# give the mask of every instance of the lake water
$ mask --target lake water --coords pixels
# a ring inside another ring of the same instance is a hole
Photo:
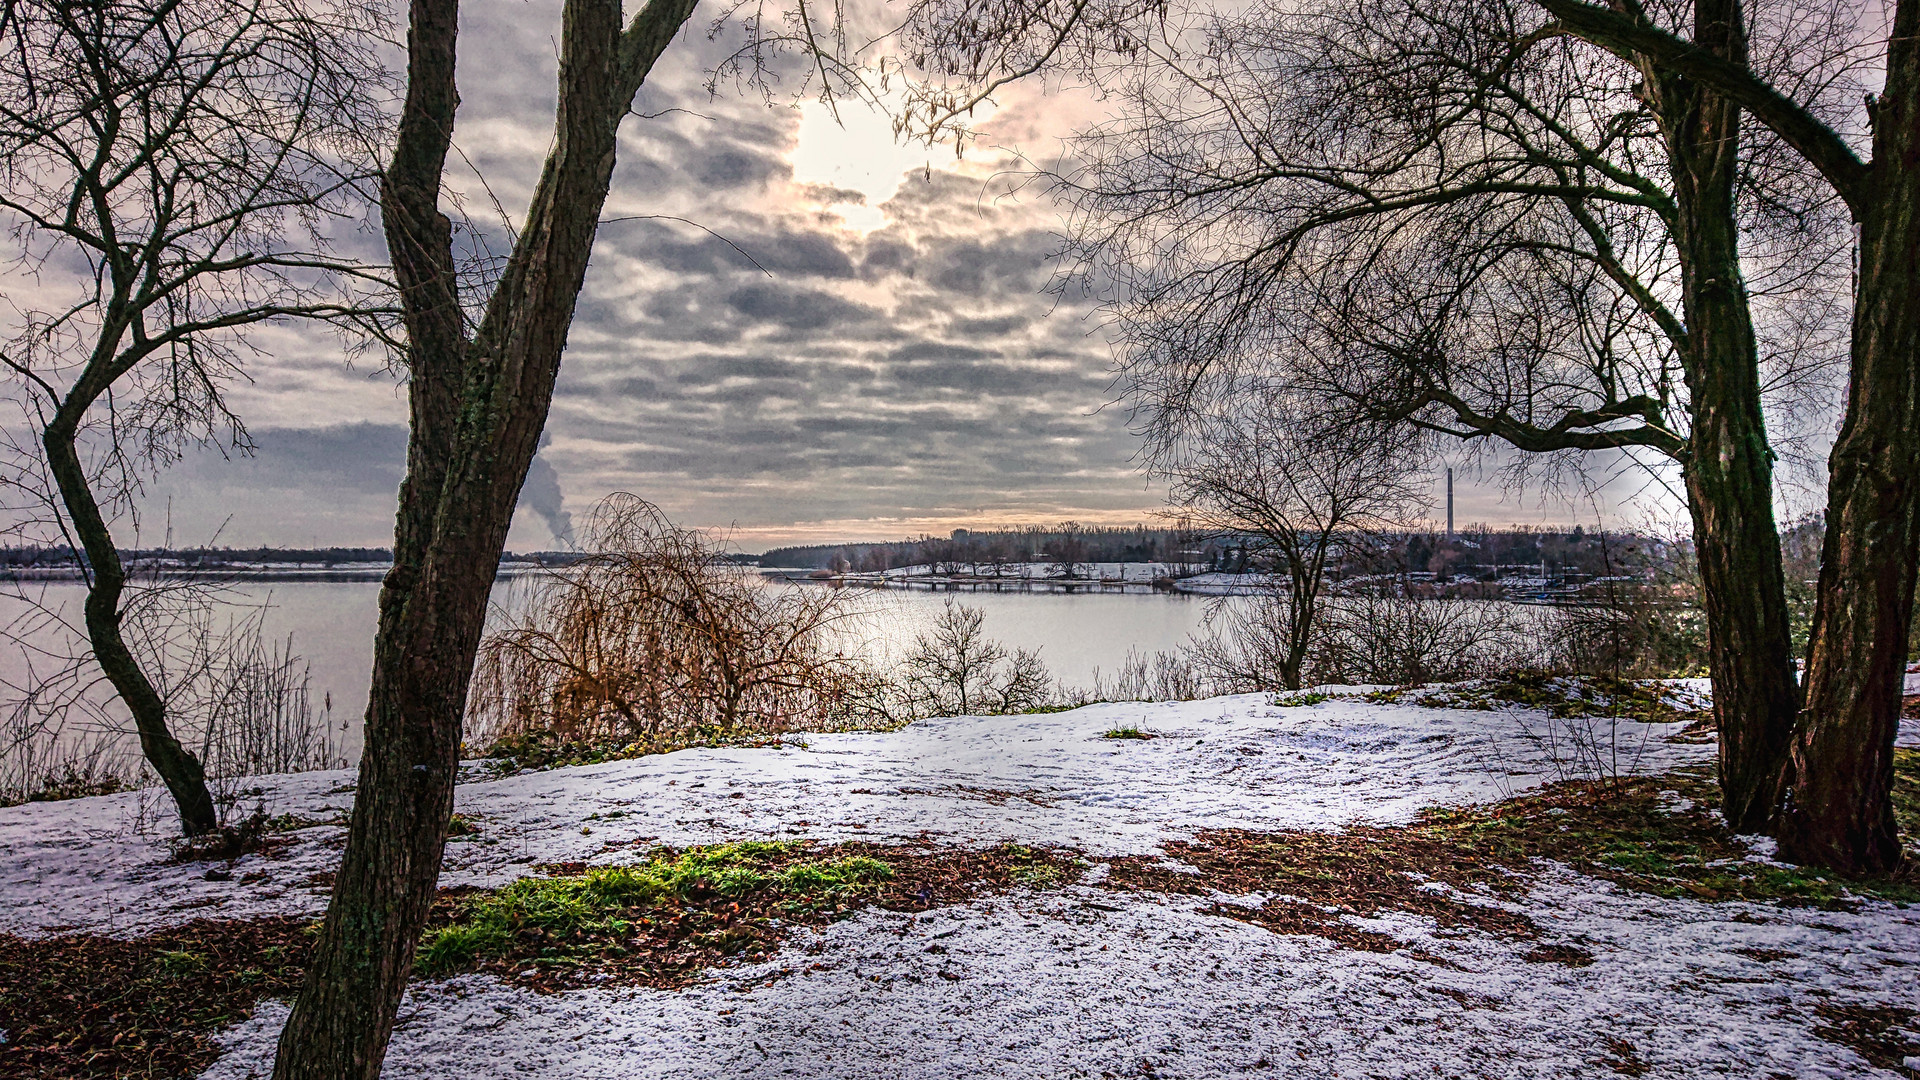
[[[1177,594],[1041,594],[984,592],[954,596],[955,601],[983,610],[986,633],[1009,648],[1035,649],[1057,678],[1068,686],[1091,687],[1099,670],[1113,675],[1132,649],[1148,654],[1177,647],[1202,626],[1211,608],[1209,600]],[[333,725],[357,753],[360,721],[366,704],[379,590],[378,582],[279,582],[255,583],[232,591],[234,602],[266,605],[264,631],[281,642],[291,635],[293,650],[310,665],[314,705],[329,704]],[[854,594],[862,612],[853,629],[876,659],[895,660],[939,615],[950,594],[919,591],[861,590]],[[84,591],[77,582],[28,585],[40,606],[62,613],[78,627]],[[17,647],[0,645],[0,677],[18,687],[28,676]],[[23,608],[18,597],[0,588],[0,619],[12,620]],[[494,589],[495,604],[512,603],[519,590],[508,580]],[[813,585],[768,587],[819,588]]]

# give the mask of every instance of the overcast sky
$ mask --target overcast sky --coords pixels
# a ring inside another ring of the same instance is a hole
[[[521,550],[555,546],[555,533],[611,490],[637,492],[686,525],[725,528],[749,552],[782,543],[893,537],[997,524],[1148,521],[1160,498],[1135,469],[1124,409],[1112,405],[1111,348],[1088,308],[1046,293],[1060,214],[1024,172],[1057,163],[1063,136],[1102,113],[1088,92],[1027,85],[1005,95],[968,154],[896,144],[885,116],[848,103],[838,125],[823,105],[774,102],[725,86],[712,98],[701,83],[718,50],[705,40],[703,13],[657,68],[638,105],[623,129],[618,170],[561,372],[545,446],[536,461],[508,545]],[[322,334],[290,327],[264,332],[250,382],[231,396],[260,448],[250,459],[198,453],[163,478],[149,495],[142,539],[153,543],[167,521],[175,544],[387,545],[405,448],[404,391],[391,374],[364,361],[355,366]],[[551,137],[557,4],[480,0],[463,5],[459,151],[473,165],[451,178],[467,214],[485,220],[495,199],[518,220]],[[1503,495],[1496,485],[1461,481],[1460,522],[1593,521],[1592,508]]]

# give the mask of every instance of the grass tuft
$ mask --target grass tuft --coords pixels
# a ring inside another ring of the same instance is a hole
[[[742,899],[755,896],[793,914],[840,906],[847,898],[894,876],[888,864],[867,855],[808,861],[799,843],[743,842],[692,848],[680,853],[661,853],[640,865],[593,868],[556,877],[523,879],[495,892],[473,894],[461,900],[448,923],[428,932],[417,955],[416,968],[427,974],[446,973],[534,948],[536,962],[559,963],[627,937],[663,913],[678,914],[691,905],[733,902],[730,910],[704,920],[714,925],[701,932],[701,941],[729,955],[753,943],[756,934],[727,933]]]
[[[1332,699],[1333,695],[1322,692],[1299,692],[1295,693],[1276,695],[1272,703],[1274,707],[1284,708],[1301,707],[1316,705]]]

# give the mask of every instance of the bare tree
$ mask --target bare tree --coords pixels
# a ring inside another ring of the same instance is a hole
[[[1666,78],[1712,89],[1751,114],[1822,176],[1844,202],[1858,230],[1858,275],[1852,315],[1851,366],[1844,423],[1831,457],[1825,542],[1805,680],[1805,703],[1792,744],[1787,801],[1780,828],[1781,851],[1790,858],[1853,873],[1889,872],[1904,860],[1891,803],[1893,746],[1897,733],[1920,540],[1920,269],[1913,253],[1920,250],[1920,0],[1897,0],[1884,38],[1882,91],[1866,96],[1868,132],[1851,131],[1808,89],[1749,63],[1747,57],[1699,47],[1655,23],[1639,5],[1623,0],[1605,8],[1573,0],[1537,0],[1564,32],[1576,34],[1636,63],[1649,63]],[[1862,161],[1855,147],[1870,140],[1871,159]]]
[[[1015,713],[1047,703],[1053,680],[1036,652],[1023,649],[1011,651],[984,632],[984,610],[948,600],[930,632],[918,635],[905,663],[912,710],[919,715],[962,715]]]
[[[359,784],[340,870],[308,974],[281,1036],[274,1075],[279,1080],[376,1080],[443,860],[460,750],[461,723],[499,555],[549,409],[557,372],[614,170],[619,127],[654,65],[692,15],[696,0],[650,0],[624,21],[620,0],[564,0],[559,45],[558,93],[553,144],[504,268],[468,323],[449,220],[438,204],[460,97],[455,79],[459,0],[413,0],[410,10],[406,91],[396,144],[381,187],[383,224],[405,311],[410,418],[408,470],[400,492],[392,568],[383,584]],[[751,72],[785,48],[813,50],[821,35],[806,7],[798,6],[783,25],[747,18],[745,46],[730,64]],[[822,79],[837,69],[834,56],[808,50],[806,56]]]
[[[1093,576],[1087,564],[1087,546],[1084,527],[1076,521],[1070,520],[1056,525],[1048,542],[1049,554],[1062,577],[1068,580]]]
[[[1834,205],[1767,135],[1743,132],[1737,109],[1696,85],[1618,67],[1519,0],[1397,0],[1384,5],[1264,5],[1186,21],[1180,34],[1122,21],[1123,5],[1090,5],[1082,18],[1106,24],[1137,63],[1116,77],[1123,114],[1082,141],[1083,168],[1059,187],[1074,207],[1070,248],[1121,330],[1128,391],[1161,453],[1210,408],[1276,383],[1369,419],[1407,422],[1483,445],[1499,442],[1562,466],[1612,451],[1679,468],[1695,518],[1712,636],[1725,811],[1744,827],[1764,827],[1773,813],[1779,770],[1798,703],[1772,511],[1772,455],[1761,407],[1766,386],[1816,387],[1836,341],[1834,288],[1847,272],[1846,228]],[[1782,19],[1759,58],[1776,67],[1808,58],[1796,77],[1824,102],[1852,84],[1838,18]],[[1746,61],[1751,51],[1738,4],[1705,0],[1686,9],[1699,47]],[[1018,19],[982,20],[990,57],[1012,57]],[[1053,34],[1071,61],[1090,66],[1091,41]],[[943,54],[963,73],[982,66],[949,39]],[[932,5],[942,15],[973,5]]]
[[[1165,468],[1171,499],[1182,519],[1205,535],[1255,537],[1260,558],[1272,566],[1277,575],[1263,606],[1276,617],[1262,621],[1260,656],[1272,665],[1281,688],[1298,689],[1313,640],[1327,573],[1348,543],[1400,521],[1421,497],[1414,477],[1423,457],[1423,439],[1399,426],[1361,425],[1334,427],[1313,424],[1273,394],[1237,405],[1234,412],[1211,415],[1197,423],[1189,445]]]
[[[218,823],[201,762],[169,729],[167,704],[127,642],[129,578],[112,534],[143,480],[192,445],[218,442],[245,451],[246,429],[225,403],[224,387],[241,374],[250,328],[294,318],[351,321],[370,315],[355,294],[367,268],[332,251],[328,234],[362,220],[377,159],[367,133],[380,131],[385,79],[364,26],[375,12],[351,6],[318,10],[302,0],[149,0],[97,5],[7,0],[0,9],[0,208],[15,246],[15,271],[36,284],[14,292],[1,354],[31,436],[11,438],[6,484],[28,504],[12,508],[84,554],[85,626],[93,657],[133,717],[143,752],[174,798],[187,834],[209,831]]]

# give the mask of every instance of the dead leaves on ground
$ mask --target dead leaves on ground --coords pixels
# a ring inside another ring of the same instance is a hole
[[[32,941],[0,934],[0,1025],[8,1029],[0,1048],[0,1075],[11,1077],[143,1077],[196,1075],[218,1056],[213,1033],[249,1017],[260,999],[289,994],[297,988],[311,947],[307,918],[272,917],[247,920],[198,920],[129,941],[82,933]]]

